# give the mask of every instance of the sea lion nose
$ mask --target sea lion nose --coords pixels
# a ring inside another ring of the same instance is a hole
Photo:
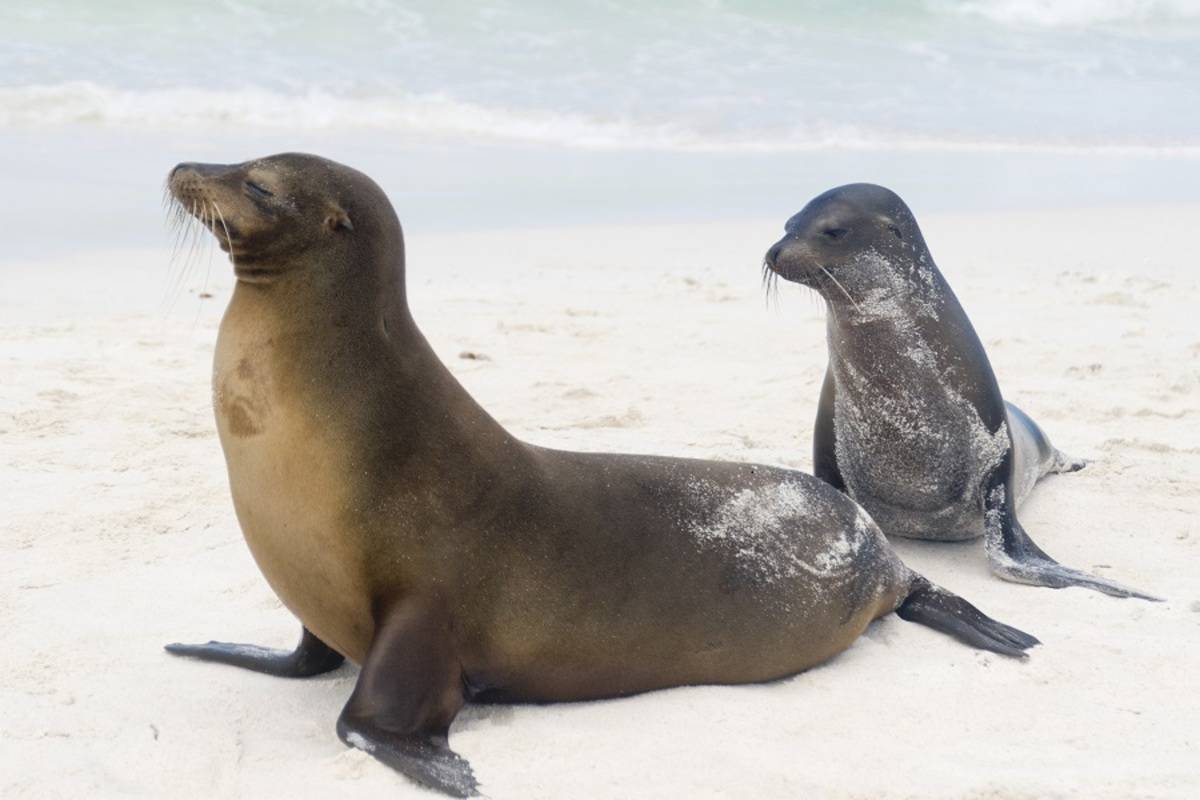
[[[764,258],[764,262],[769,268],[774,269],[776,268],[777,260],[784,244],[784,240],[781,240],[774,244],[767,252]]]
[[[185,173],[190,173],[198,177],[214,177],[223,173],[229,169],[231,165],[221,164],[215,164],[192,162],[183,162],[175,166],[171,171],[169,179],[173,180],[177,177]]]

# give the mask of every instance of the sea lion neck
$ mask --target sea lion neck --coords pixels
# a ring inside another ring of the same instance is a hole
[[[953,298],[927,253],[910,258],[907,254],[884,255],[874,249],[858,254],[852,262],[826,276],[820,291],[827,304],[827,326],[832,343],[834,336],[858,338],[880,335],[904,335],[925,322],[937,320],[948,298]]]
[[[339,284],[308,280],[299,274],[265,285],[238,283],[221,324],[220,339],[230,345],[228,361],[235,366],[244,358],[263,361],[265,370],[277,376],[282,401],[302,403],[324,413],[354,405],[365,415],[359,421],[369,428],[405,430],[416,424],[413,436],[433,446],[441,436],[455,440],[457,427],[492,430],[496,438],[508,438],[502,428],[474,401],[443,364],[416,324],[403,295],[402,273],[395,270],[386,289],[358,274]]]
[[[402,256],[398,263],[389,266],[327,265],[312,257],[307,264],[256,262],[254,267],[269,277],[258,280],[237,280],[230,304],[253,309],[253,315],[261,315],[263,322],[295,334],[309,330],[319,339],[344,336],[357,337],[381,330],[391,337],[410,337],[417,332],[407,304]]]
[[[903,255],[887,257],[875,252],[863,253],[850,270],[858,278],[845,280],[840,294],[827,293],[828,313],[826,323],[827,340],[831,363],[842,366],[841,372],[848,374],[864,368],[894,376],[925,374],[938,371],[950,352],[959,346],[952,340],[948,342],[938,332],[962,315],[955,298],[926,251],[922,251],[913,257]]]

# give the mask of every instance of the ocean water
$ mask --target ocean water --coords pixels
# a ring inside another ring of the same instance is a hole
[[[321,130],[370,129],[417,137],[519,142],[582,148],[776,152],[833,149],[1200,151],[1200,3],[1196,0],[813,0],[483,0],[477,3],[440,0],[108,0],[45,0],[0,5],[0,128],[72,124],[174,128]]]
[[[778,217],[780,223],[818,192],[851,180],[884,183],[899,191],[917,211],[1196,202],[1200,177],[1200,0],[661,0],[411,0],[44,0],[32,4],[0,0],[0,174],[24,191],[0,193],[9,253],[60,247],[160,244],[164,236],[158,200],[164,174],[178,160],[237,161],[285,149],[317,152],[365,169],[387,188],[409,230],[591,222]],[[66,217],[75,236],[55,235]]]

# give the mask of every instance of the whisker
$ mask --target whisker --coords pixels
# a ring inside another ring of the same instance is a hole
[[[820,270],[836,285],[851,303],[857,311],[861,313],[862,309],[837,279],[824,267],[820,266]]]
[[[215,210],[226,236],[226,241],[229,248],[229,255],[231,263],[236,271],[237,266],[234,254],[234,249],[229,229],[217,202],[213,199],[213,207]]]
[[[206,294],[212,266],[213,254],[213,249],[209,247],[206,262],[203,282],[197,296],[197,307],[195,316],[193,320],[193,329],[195,329],[204,306],[204,295]],[[219,208],[215,200],[210,200],[210,207],[206,210],[206,214],[209,226],[212,227],[219,212]],[[223,216],[221,222],[224,227]],[[226,228],[227,238],[228,233]]]
[[[200,235],[199,230],[202,224],[199,219],[199,200],[192,200],[189,209],[190,217],[186,242],[186,250],[183,261],[183,267],[177,283],[172,290],[174,294],[173,303],[183,293],[188,275],[191,270],[198,248]]]
[[[189,230],[188,216],[182,202],[172,196],[171,210],[169,220],[169,227],[174,233],[169,260],[167,282],[162,300],[164,309],[169,311],[173,290],[179,279],[179,275],[174,269],[177,265],[182,273],[183,265],[180,260]]]
[[[773,300],[777,308],[778,302],[778,281],[779,277],[778,273],[771,269],[766,258],[764,258],[762,264],[762,285],[764,292],[764,304],[769,309]]]
[[[201,199],[198,204],[198,210],[197,219],[199,223],[197,227],[196,236],[193,246],[192,258],[189,264],[188,278],[190,278],[193,272],[198,269],[205,253],[207,240],[205,234],[210,231],[211,213],[208,199]],[[180,292],[187,292],[186,283]]]
[[[177,256],[182,242],[186,224],[185,219],[186,214],[180,202],[172,197],[172,202],[169,221],[169,228],[173,233],[173,241],[171,251],[171,257],[172,263]]]
[[[182,211],[181,217],[183,228],[183,235],[180,242],[181,267],[175,277],[170,282],[165,300],[168,312],[174,308],[175,304],[185,288],[187,279],[194,265],[202,243],[202,234],[200,229],[203,225],[202,215],[204,207],[198,199],[191,199],[185,210],[180,203]]]

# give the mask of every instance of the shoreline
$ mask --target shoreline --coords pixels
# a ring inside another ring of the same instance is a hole
[[[779,225],[813,196],[836,185],[865,180],[886,185],[905,197],[920,219],[932,214],[1033,211],[1195,203],[1200,177],[1200,159],[1163,154],[1143,155],[871,150],[837,150],[785,153],[705,153],[588,149],[396,137],[381,132],[137,131],[93,125],[74,125],[32,130],[0,130],[0,168],[22,192],[20,203],[11,204],[5,260],[104,248],[154,248],[170,244],[160,198],[167,171],[179,161],[237,162],[274,152],[300,150],[322,154],[371,174],[390,196],[408,232],[422,234],[588,225],[720,223],[778,217]]]

